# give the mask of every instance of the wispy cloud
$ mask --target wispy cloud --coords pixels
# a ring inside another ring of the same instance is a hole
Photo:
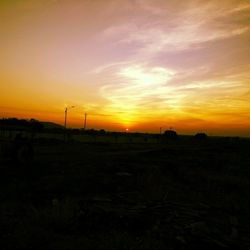
[[[3,72],[2,76],[6,90],[13,76],[29,89],[61,99],[60,104],[68,100],[84,108],[86,112],[113,119],[118,123],[129,124],[144,124],[150,116],[154,120],[189,121],[193,124],[199,124],[204,121],[215,121],[220,115],[231,122],[247,122],[248,116],[246,112],[250,107],[249,97],[250,87],[249,71],[250,67],[249,55],[250,51],[250,2],[245,0],[213,0],[209,1],[197,0],[178,1],[174,0],[132,0],[82,1],[74,0],[42,1],[29,0],[25,1],[1,1],[0,11],[5,20],[0,24],[1,42],[0,52],[3,56],[0,65]],[[9,81],[5,81],[7,74]]]
[[[215,1],[187,1],[183,4],[177,4],[173,1],[136,1],[136,6],[141,14],[138,19],[134,18],[130,21],[122,22],[116,25],[110,26],[104,30],[102,34],[107,41],[111,40],[113,44],[125,48],[124,53],[128,53],[130,59],[124,64],[120,61],[116,63],[101,66],[102,74],[108,68],[111,79],[116,78],[113,83],[106,84],[101,89],[101,95],[109,101],[106,109],[113,110],[122,110],[128,114],[131,120],[135,119],[142,110],[147,113],[161,114],[173,111],[176,115],[181,114],[185,116],[193,115],[192,106],[196,111],[196,116],[203,115],[202,109],[206,108],[207,115],[212,115],[218,107],[231,109],[232,105],[226,104],[248,90],[247,73],[246,61],[242,55],[245,51],[249,51],[247,40],[250,30],[250,24],[248,16],[250,12],[250,4],[243,1],[223,1],[219,3]],[[242,108],[237,104],[234,100],[235,107]],[[236,46],[241,40],[241,47]],[[237,64],[233,63],[236,58]],[[248,102],[244,104],[249,107]]]
[[[146,1],[148,5],[141,2],[140,7],[145,8],[154,15],[157,8],[160,15],[155,18],[157,20],[151,23],[147,16],[117,25],[108,27],[104,32],[105,35],[112,37],[113,41],[118,43],[135,44],[140,44],[138,51],[142,54],[148,53],[152,54],[165,51],[182,50],[187,49],[191,47],[205,42],[228,38],[242,34],[249,31],[250,26],[246,14],[239,20],[233,16],[235,15],[240,16],[242,13],[249,12],[250,8],[250,4],[242,3],[236,5],[230,4],[230,1],[221,1],[225,4],[218,4],[214,1],[210,1],[209,3],[189,1],[183,6],[179,6],[175,9],[170,5],[164,4],[165,8],[161,8],[161,6],[155,7],[152,2]],[[168,15],[171,10],[174,14]],[[144,19],[142,23],[142,18]]]

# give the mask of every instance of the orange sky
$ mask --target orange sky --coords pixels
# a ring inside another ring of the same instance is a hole
[[[47,121],[48,120],[63,124],[64,120],[64,110],[66,106],[77,106],[68,112],[68,123],[70,127],[83,127],[84,113],[88,113],[88,128],[92,128],[122,131],[128,128],[132,131],[158,132],[160,127],[164,129],[171,127],[182,133],[194,133],[201,131],[216,135],[243,135],[250,136],[250,76],[250,0],[212,0],[208,1],[190,0],[181,1],[169,0],[56,0],[0,0],[0,7],[0,117],[34,118]]]

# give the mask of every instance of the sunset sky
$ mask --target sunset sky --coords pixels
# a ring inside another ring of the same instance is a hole
[[[83,127],[84,113],[88,114],[88,128],[124,131],[127,127],[130,131],[159,132],[160,126],[164,129],[173,128],[179,133],[188,134],[201,131],[215,135],[241,135],[250,136],[250,0],[133,0],[0,0],[0,117],[34,118],[45,121],[51,121],[63,124],[65,107],[75,105],[68,112],[68,123],[70,127]]]

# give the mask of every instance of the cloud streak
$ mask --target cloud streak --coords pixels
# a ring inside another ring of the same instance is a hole
[[[249,90],[249,82],[247,76],[249,61],[245,60],[241,53],[249,52],[249,46],[248,41],[250,25],[248,15],[250,11],[250,4],[244,1],[221,1],[219,5],[215,0],[208,3],[201,1],[188,1],[184,4],[177,5],[173,2],[167,3],[160,1],[156,2],[148,1],[137,1],[138,7],[141,14],[140,18],[109,27],[103,31],[103,36],[119,46],[127,46],[127,51],[133,51],[129,57],[130,62],[123,66],[121,62],[115,63],[109,69],[109,74],[117,77],[115,83],[104,86],[101,90],[101,95],[109,101],[108,109],[114,110],[121,109],[128,113],[131,120],[135,119],[143,109],[145,113],[162,114],[175,113],[175,115],[194,116],[205,118],[204,109],[208,119],[212,119],[217,114],[216,109],[220,108],[227,115],[233,108],[235,117],[240,108],[249,107],[249,103],[245,101],[240,104],[234,101],[239,96]],[[211,62],[209,54],[214,55]],[[238,47],[239,40],[243,46]],[[190,111],[195,109],[196,115]],[[171,72],[166,75],[162,72]],[[232,105],[226,104],[231,102]]]

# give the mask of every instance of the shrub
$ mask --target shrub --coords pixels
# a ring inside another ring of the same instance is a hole
[[[178,137],[177,133],[175,132],[177,131],[171,130],[166,130],[164,133],[164,138],[171,139],[177,139]]]
[[[197,133],[194,137],[199,140],[206,140],[208,136],[206,135],[208,134],[202,133]]]

